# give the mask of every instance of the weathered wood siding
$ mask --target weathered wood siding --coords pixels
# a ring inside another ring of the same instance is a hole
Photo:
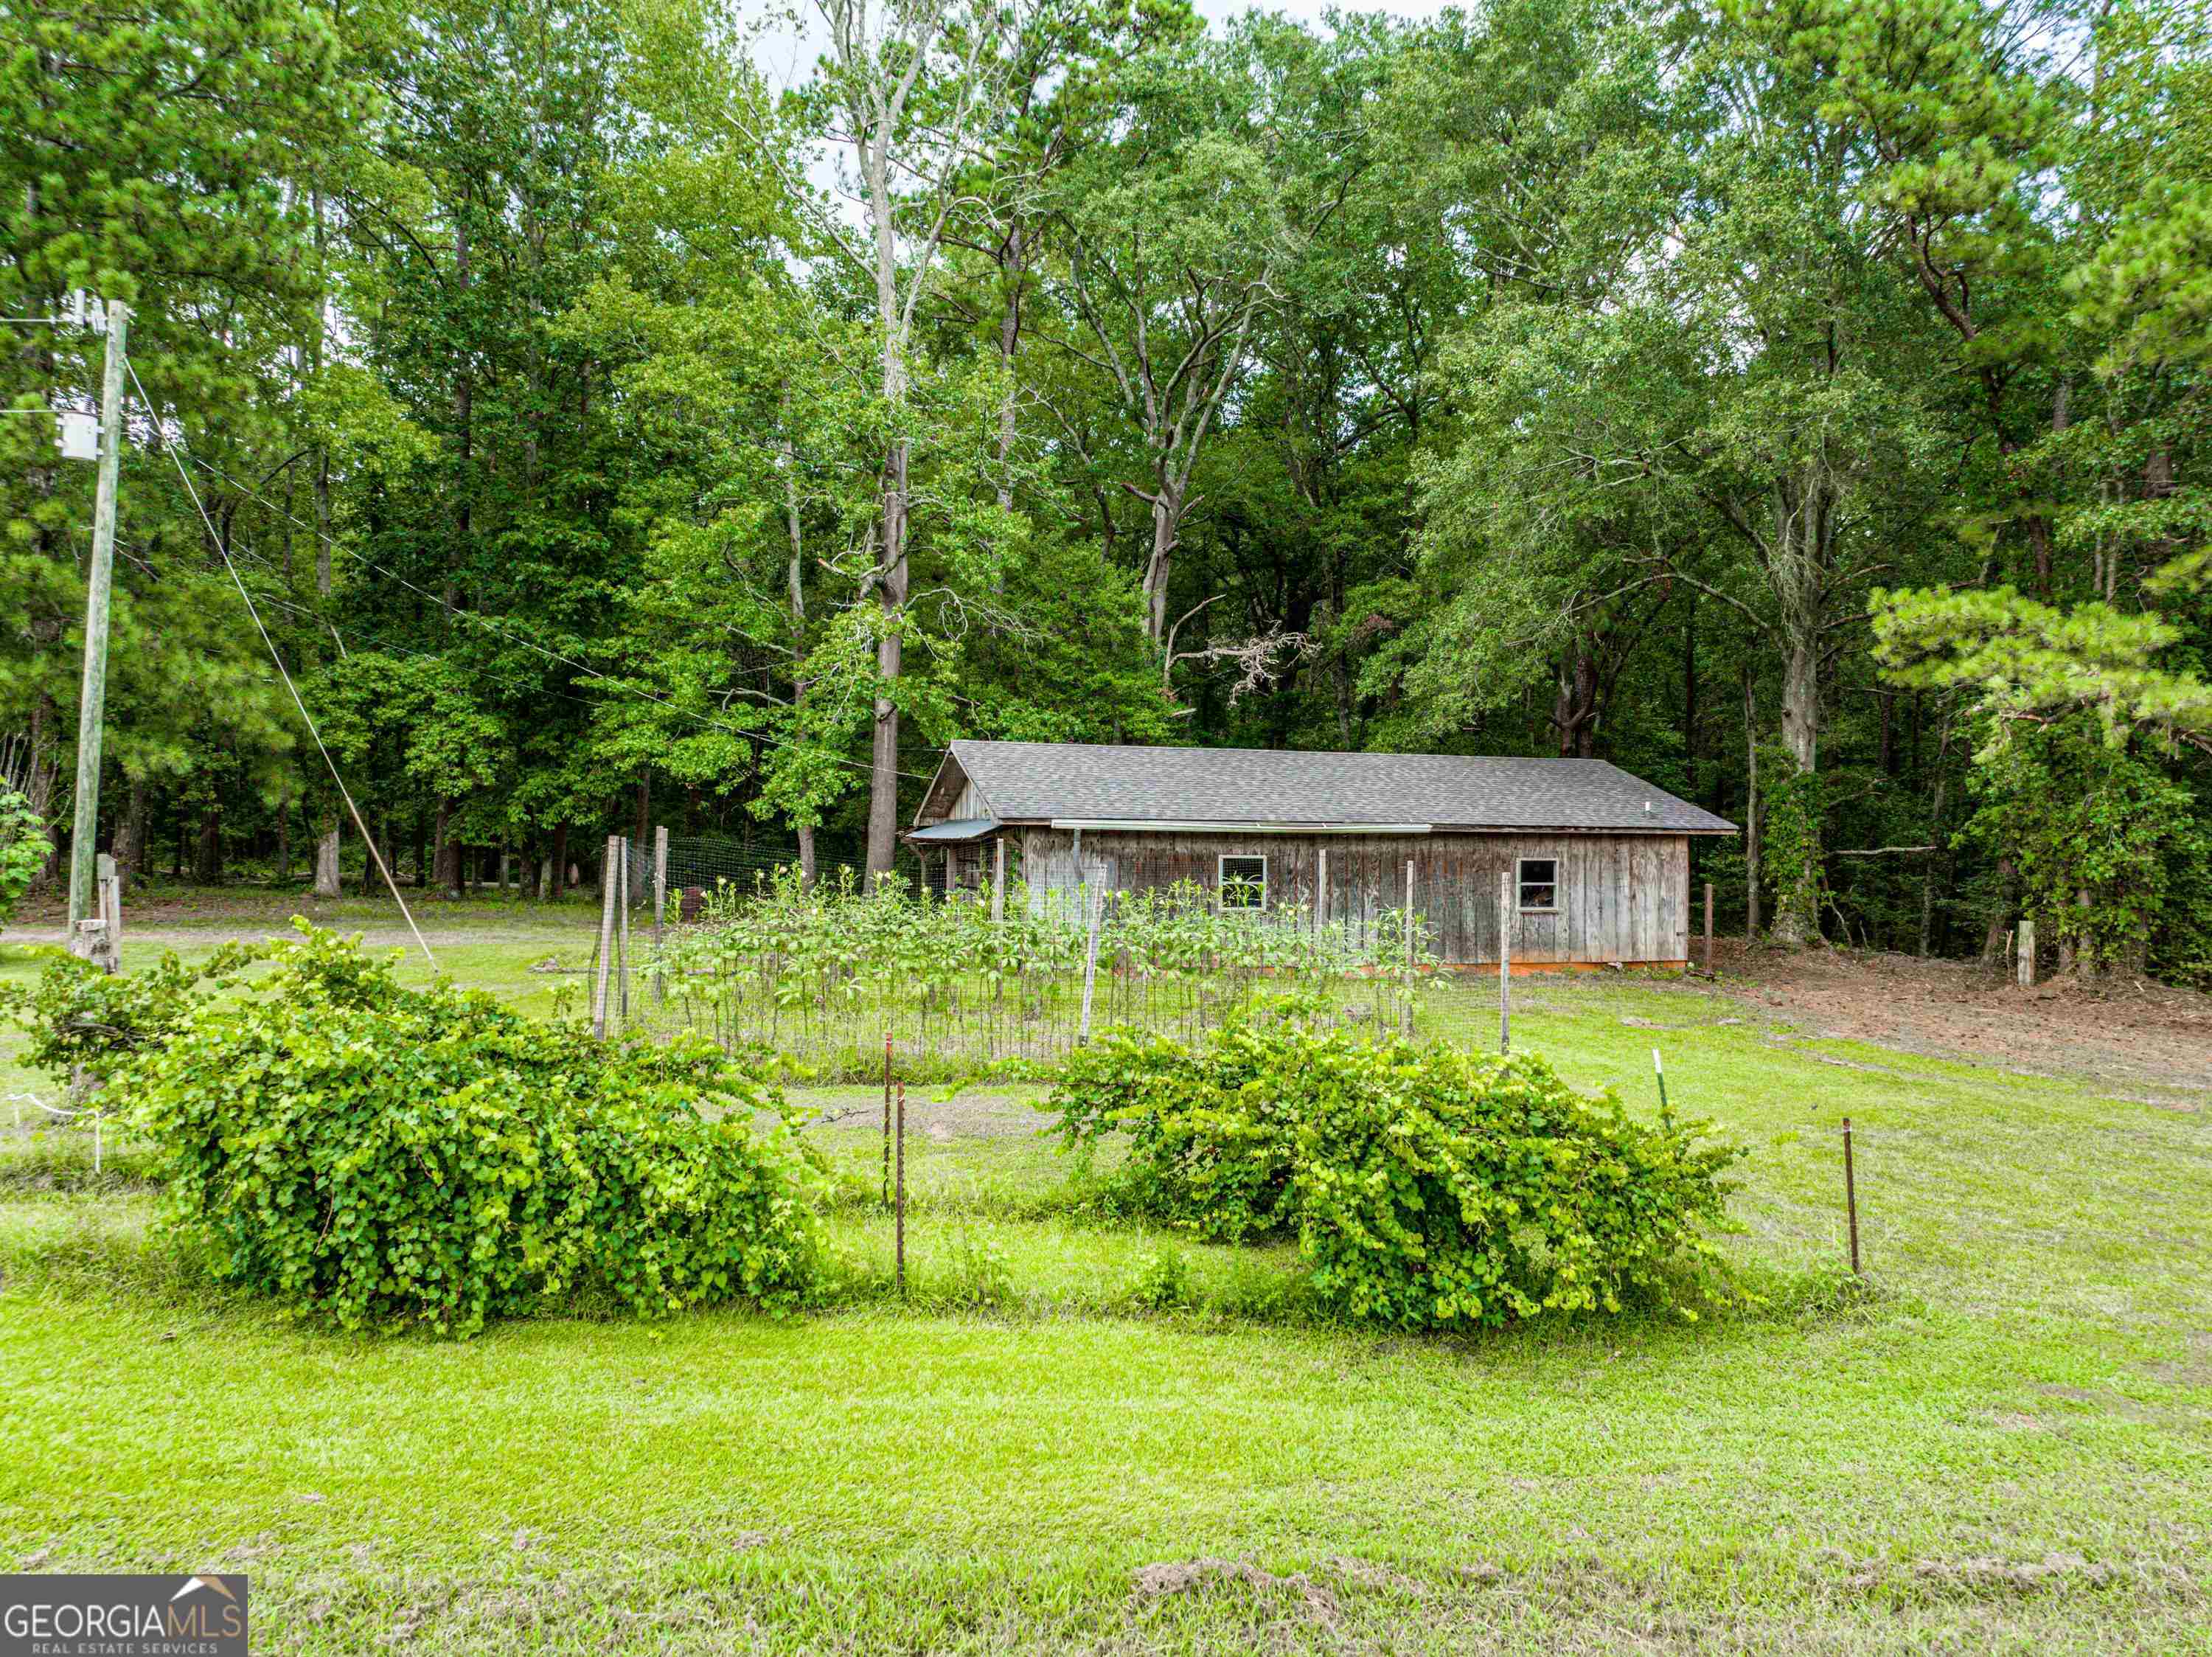
[[[1357,933],[1407,902],[1407,866],[1413,863],[1413,905],[1427,921],[1431,947],[1443,962],[1468,964],[1497,961],[1499,880],[1522,857],[1553,857],[1559,864],[1558,910],[1547,914],[1515,911],[1511,953],[1519,964],[1684,962],[1689,954],[1688,841],[1681,835],[1439,833],[1427,836],[1314,836],[1086,831],[1081,838],[1082,882],[1124,890],[1158,889],[1187,880],[1213,890],[1221,856],[1265,856],[1268,860],[1268,904],[1304,905],[1323,921],[1340,923]],[[1071,892],[1077,885],[1073,832],[1029,827],[1011,832],[1010,879],[1018,873],[1034,892]],[[1328,890],[1316,891],[1324,851]]]
[[[918,826],[945,820],[968,819],[989,814],[978,790],[958,765],[949,756],[932,783],[915,820]]]

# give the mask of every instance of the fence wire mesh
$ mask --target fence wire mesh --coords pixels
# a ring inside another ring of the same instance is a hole
[[[1267,912],[1226,908],[1200,890],[1130,892],[1090,886],[1032,893],[1014,883],[996,914],[988,893],[945,896],[904,873],[869,893],[852,864],[823,857],[811,886],[800,880],[794,849],[671,838],[663,849],[629,850],[629,877],[613,880],[592,968],[592,1018],[600,1029],[664,1038],[688,1031],[706,1035],[730,1051],[769,1051],[823,1080],[872,1076],[887,1035],[934,1073],[1057,1061],[1097,1031],[1121,1025],[1190,1039],[1251,1008],[1258,998],[1298,991],[1322,998],[1341,1021],[1415,1032],[1426,975],[1433,967],[1419,918],[1395,911],[1347,929],[1291,906]]]

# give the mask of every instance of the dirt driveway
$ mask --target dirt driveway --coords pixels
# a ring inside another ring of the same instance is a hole
[[[2121,980],[2092,989],[2065,982],[2022,990],[1976,963],[1822,949],[1790,953],[1720,939],[1718,964],[1725,990],[1789,1020],[1810,1034],[1861,1040],[1913,1053],[1990,1065],[2025,1074],[2090,1080],[2121,1096],[2177,1109],[2195,1110],[2212,1102],[2212,996],[2142,981]]]

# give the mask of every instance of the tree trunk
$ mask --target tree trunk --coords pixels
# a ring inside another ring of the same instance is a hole
[[[313,451],[313,490],[316,536],[316,594],[325,600],[332,594],[331,543],[331,497],[328,448],[318,443]],[[328,328],[330,305],[327,297],[318,301],[318,323],[307,343],[307,365],[311,378],[319,374],[325,336]],[[319,188],[311,192],[311,209],[318,267],[321,265],[325,245],[325,207]]]
[[[1011,512],[1013,503],[1010,465],[1018,435],[1016,362],[1021,322],[1021,289],[1024,274],[1027,245],[1024,224],[1018,219],[1010,229],[1001,270],[1008,289],[999,331],[999,349],[1003,377],[996,448],[998,504],[1002,511]]]
[[[202,819],[193,867],[193,878],[197,885],[214,885],[221,880],[222,869],[221,827],[222,808],[219,803],[210,806]]]
[[[1801,777],[1817,772],[1820,727],[1818,632],[1793,630],[1784,654],[1782,739]],[[1808,844],[1801,854],[1810,867],[1778,871],[1774,938],[1786,947],[1803,947],[1819,938],[1819,818],[1817,806],[1808,813]]]
[[[453,409],[457,443],[456,487],[454,492],[455,543],[448,560],[443,598],[447,629],[457,601],[452,558],[468,557],[472,532],[471,466],[473,446],[473,378],[471,355],[465,350],[459,353],[454,381]],[[457,210],[454,235],[454,283],[465,296],[472,283],[471,253],[465,203]],[[440,836],[441,856],[444,839]]]
[[[1558,670],[1553,721],[1557,732],[1559,757],[1593,758],[1600,686],[1596,662],[1587,650],[1577,645]]]
[[[1142,582],[1146,606],[1148,640],[1157,648],[1164,647],[1167,629],[1166,609],[1175,551],[1178,542],[1181,510],[1180,489],[1164,479],[1152,501],[1152,540]]]
[[[2002,962],[2005,955],[2005,940],[2011,929],[2019,905],[2019,881],[2016,865],[2009,856],[2000,856],[1996,867],[2002,894],[1999,906],[1991,912],[1987,922],[1982,954],[1984,962]]]
[[[48,826],[47,838],[53,848],[27,886],[26,895],[34,900],[42,898],[55,883],[60,865],[61,837],[52,813],[59,769],[58,751],[49,740],[51,698],[42,693],[33,705],[28,744],[30,758],[24,796],[36,819]],[[180,852],[176,873],[181,875],[182,858]],[[43,545],[46,531],[38,532]],[[33,631],[45,643],[40,631]]]
[[[1937,773],[1931,806],[1929,842],[1939,849],[1929,854],[1923,872],[1919,923],[1918,954],[1924,959],[1930,955],[1933,946],[1935,899],[1938,878],[1946,872],[1948,862],[1945,818],[1948,788],[1948,748],[1951,728],[1950,712],[1947,706],[1939,738]]]
[[[902,668],[902,637],[899,631],[909,586],[906,551],[908,447],[902,442],[894,444],[888,461],[882,503],[883,552],[878,590],[886,624],[877,652],[878,673],[884,690],[875,700],[866,868],[871,888],[892,868],[896,853],[898,811],[900,713],[889,689],[897,684]]]
[[[334,899],[341,896],[340,850],[340,825],[336,812],[324,815],[316,845],[314,881],[312,893],[317,898]]]
[[[1743,696],[1747,767],[1747,785],[1745,828],[1745,852],[1747,875],[1747,942],[1757,938],[1761,923],[1761,857],[1758,752],[1759,744],[1753,682],[1748,668],[1743,674]]]
[[[553,874],[551,883],[551,896],[557,899],[567,888],[567,873],[568,859],[568,825],[564,821],[556,825],[553,834],[552,850]]]
[[[1696,626],[1698,592],[1693,588],[1688,594],[1683,638],[1683,696],[1684,706],[1682,734],[1687,796],[1695,801],[1698,796],[1698,679],[1697,669]]]
[[[798,668],[806,660],[806,617],[804,580],[804,532],[793,448],[787,435],[782,441],[780,460],[784,476],[786,525],[790,552],[787,567],[787,601],[794,673],[792,704],[795,711],[805,703],[811,680]],[[803,890],[811,891],[815,879],[814,827],[805,821],[797,824]],[[696,786],[687,787],[684,818],[686,835],[693,832],[698,795]],[[782,405],[787,427],[789,410],[788,383],[783,388]]]
[[[2077,919],[2075,933],[2061,935],[2058,972],[2087,982],[2099,978],[2105,966],[2094,948],[2089,947],[2087,931]],[[2085,886],[2077,890],[2074,905],[2079,916],[2085,918],[2093,906],[2092,892]]]
[[[458,839],[449,833],[452,807],[450,800],[441,798],[437,802],[434,836],[440,889],[451,899],[462,897],[462,848]]]
[[[128,804],[116,843],[117,873],[126,891],[137,878],[146,860],[149,825],[148,787],[142,778],[129,778]]]

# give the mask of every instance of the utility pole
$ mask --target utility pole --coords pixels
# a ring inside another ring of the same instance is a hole
[[[121,301],[106,301],[106,323],[96,500],[87,607],[69,894],[69,925],[73,936],[77,924],[90,916],[94,899],[97,825],[113,550],[117,515],[127,309]]]

